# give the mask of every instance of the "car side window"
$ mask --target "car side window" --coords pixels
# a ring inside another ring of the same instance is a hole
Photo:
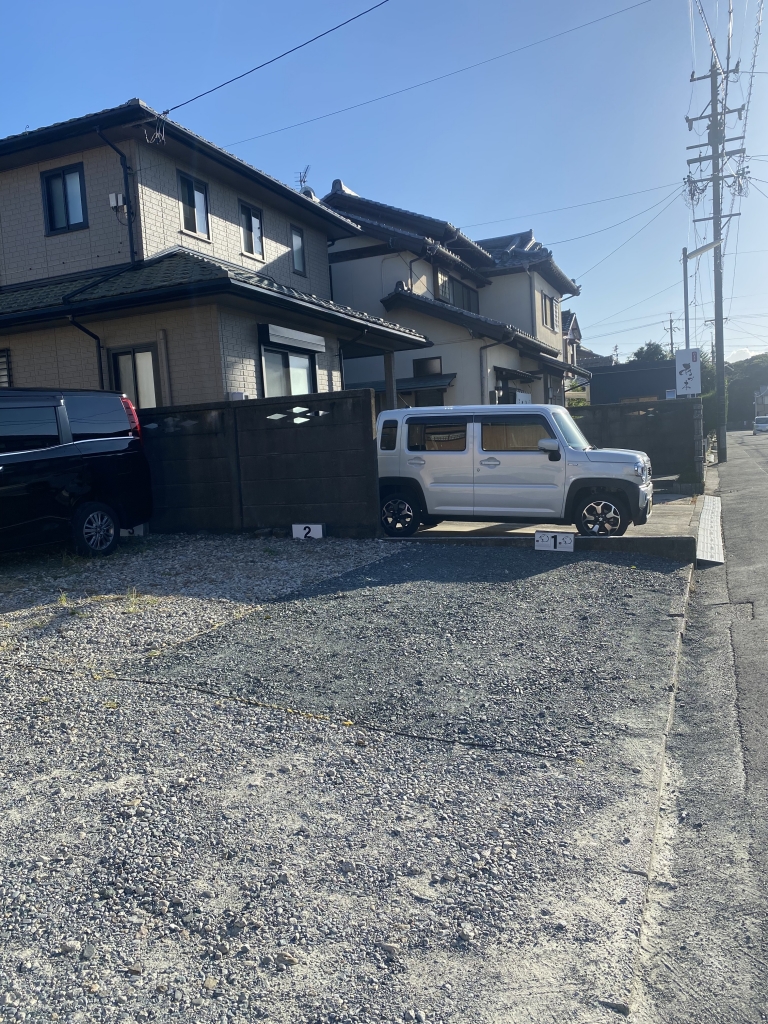
[[[131,427],[120,396],[109,394],[95,394],[91,395],[72,395],[65,397],[65,404],[74,441],[127,436],[131,436]]]
[[[56,446],[60,443],[58,423],[55,408],[51,406],[41,407],[9,407],[0,408],[0,454],[44,449]]]
[[[408,421],[408,451],[439,452],[466,451],[467,420],[444,417],[410,417]]]
[[[555,434],[544,416],[533,414],[521,414],[504,416],[490,416],[481,418],[481,446],[483,451],[537,451],[539,441],[543,438],[554,438]]]
[[[396,450],[397,442],[397,436],[398,420],[385,420],[382,425],[381,431],[380,450],[385,451],[392,451]]]

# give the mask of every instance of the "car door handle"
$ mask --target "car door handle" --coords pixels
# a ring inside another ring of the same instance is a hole
[[[409,465],[417,466],[421,466],[425,465],[425,460],[419,457],[415,457],[407,461]]]
[[[480,465],[489,467],[493,468],[500,465],[500,460],[499,460],[492,457],[484,460],[481,460]]]

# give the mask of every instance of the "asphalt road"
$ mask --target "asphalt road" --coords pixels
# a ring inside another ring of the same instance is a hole
[[[764,530],[768,498],[768,437],[738,432],[729,435],[729,459],[708,477],[707,491],[721,496],[726,565],[696,570],[679,669],[674,724],[668,743],[655,855],[643,930],[643,957],[634,1016],[644,1024],[683,1024],[692,1020],[736,1024],[768,1020],[768,948],[766,926],[768,903],[768,720],[765,715],[768,704],[768,541]]]

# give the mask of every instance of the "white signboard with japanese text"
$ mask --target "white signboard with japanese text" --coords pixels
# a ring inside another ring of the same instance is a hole
[[[676,387],[677,397],[701,394],[701,372],[700,353],[699,349],[689,349],[687,350],[677,350],[676,355]]]
[[[530,393],[525,392],[521,391],[517,391],[516,396],[516,404],[532,404],[532,399]]]

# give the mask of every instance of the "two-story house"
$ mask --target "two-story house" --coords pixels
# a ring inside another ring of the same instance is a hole
[[[400,209],[359,196],[337,179],[322,202],[358,224],[362,233],[337,239],[329,248],[334,299],[374,316],[384,315],[430,339],[433,345],[427,356],[417,352],[400,351],[393,356],[395,382],[388,382],[386,360],[365,356],[346,362],[348,384],[372,386],[382,395],[388,384],[396,386],[399,404],[408,406],[513,403],[564,403],[564,381],[590,376],[571,362],[572,348],[565,350],[560,311],[562,296],[579,294],[579,287],[556,265],[551,252],[535,241],[531,232],[473,241],[449,222]]]
[[[293,189],[157,114],[138,99],[121,106],[0,140],[0,386],[120,389],[143,407],[338,390],[344,386],[343,359],[429,348],[429,343],[417,330],[332,301],[328,256],[329,245],[362,238],[362,229],[346,216]]]

